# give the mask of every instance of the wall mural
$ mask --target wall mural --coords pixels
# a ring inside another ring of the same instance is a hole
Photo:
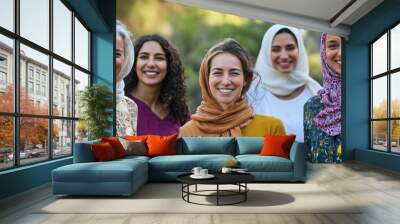
[[[309,162],[326,163],[335,163],[342,162],[343,156],[340,137],[341,131],[341,38],[334,35],[304,30],[280,24],[270,24],[265,22],[156,0],[143,2],[133,1],[117,1],[116,71],[117,107],[117,132],[118,136],[133,135],[178,135],[178,137],[194,136],[272,136],[293,135],[296,141],[306,143],[306,157]]]

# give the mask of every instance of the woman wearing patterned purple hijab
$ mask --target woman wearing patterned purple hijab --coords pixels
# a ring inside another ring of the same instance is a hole
[[[331,136],[335,136],[341,134],[341,75],[329,66],[326,51],[326,40],[327,34],[323,34],[321,38],[321,46],[320,50],[322,62],[323,76],[323,88],[317,93],[321,98],[324,105],[324,109],[314,117],[314,121],[319,128]]]
[[[324,33],[321,37],[321,50],[320,48],[323,74],[323,89],[320,90],[317,95],[308,100],[304,107],[304,133],[305,135],[306,157],[309,162],[328,163],[337,162],[342,162],[342,155],[340,133],[341,135],[341,41],[340,37]]]

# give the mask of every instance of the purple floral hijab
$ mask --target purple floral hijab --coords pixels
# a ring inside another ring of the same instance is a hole
[[[323,89],[319,90],[318,93],[324,106],[323,110],[317,114],[314,118],[314,120],[317,126],[329,135],[332,136],[340,135],[341,131],[341,75],[336,72],[329,66],[327,62],[326,50],[326,40],[327,34],[323,33],[321,37],[321,43],[320,52],[322,61],[323,77]]]

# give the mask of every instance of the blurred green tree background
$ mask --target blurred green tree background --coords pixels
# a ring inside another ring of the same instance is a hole
[[[198,70],[203,57],[208,49],[216,43],[227,37],[236,39],[249,53],[252,59],[253,63],[255,63],[264,33],[271,25],[271,23],[246,18],[188,6],[167,2],[163,0],[117,0],[117,19],[126,24],[133,34],[134,38],[148,34],[159,34],[170,40],[180,53],[185,69],[185,73],[187,89],[187,94],[192,113],[194,113],[201,100],[201,96],[198,84]],[[319,52],[320,33],[311,31],[304,31],[303,36],[309,59],[310,71],[310,75],[315,79],[322,84],[322,79],[321,62]]]

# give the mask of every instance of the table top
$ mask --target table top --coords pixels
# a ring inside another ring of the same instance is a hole
[[[237,173],[231,172],[233,173],[225,173],[227,174],[219,173],[211,173],[216,177],[209,179],[194,179],[189,176],[193,173],[188,173],[177,176],[177,180],[183,183],[190,184],[227,184],[246,183],[251,182],[255,180],[254,176],[248,173]]]

